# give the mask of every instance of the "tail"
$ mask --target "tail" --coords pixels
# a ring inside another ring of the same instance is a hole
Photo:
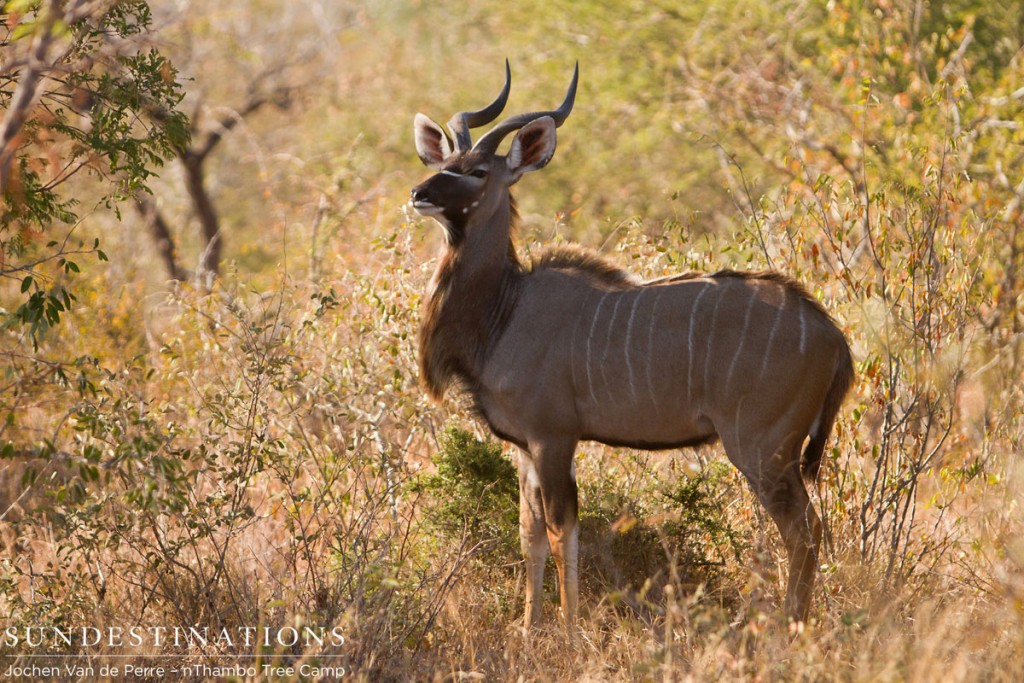
[[[824,403],[810,435],[810,439],[802,455],[801,470],[804,479],[809,482],[816,481],[826,443],[831,433],[837,415],[854,378],[854,369],[848,344],[842,339],[832,382],[825,397]]]

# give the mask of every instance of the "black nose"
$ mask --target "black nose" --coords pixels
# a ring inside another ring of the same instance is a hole
[[[432,199],[432,195],[428,188],[422,184],[411,189],[411,196],[410,200],[412,204],[433,204],[435,200]]]

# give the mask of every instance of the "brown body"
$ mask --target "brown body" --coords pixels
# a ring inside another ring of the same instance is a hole
[[[500,125],[470,149],[458,123],[468,115],[453,117],[454,143],[426,117],[417,116],[417,148],[425,162],[441,171],[413,190],[412,206],[442,223],[447,240],[426,301],[420,336],[421,374],[429,394],[440,400],[449,384],[460,383],[496,435],[520,447],[521,540],[527,563],[527,625],[539,621],[543,566],[549,548],[558,568],[564,617],[571,622],[577,609],[577,493],[573,457],[579,440],[654,449],[682,447],[720,439],[730,460],[740,469],[781,531],[791,563],[786,599],[787,613],[800,620],[807,615],[816,569],[821,524],[809,501],[801,474],[813,479],[836,414],[852,379],[852,364],[846,340],[827,315],[799,285],[776,273],[688,275],[642,283],[586,251],[570,248],[549,250],[528,269],[518,262],[510,239],[514,210],[508,188],[525,172],[543,167],[555,151],[555,128],[569,114],[576,78],[560,110],[520,116]],[[519,130],[506,157],[494,153],[501,136]]]

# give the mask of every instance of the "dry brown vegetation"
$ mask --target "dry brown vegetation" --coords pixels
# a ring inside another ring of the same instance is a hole
[[[61,190],[79,201],[73,224],[12,218],[1,228],[0,287],[0,626],[338,626],[346,643],[333,649],[185,644],[138,653],[140,662],[226,662],[257,654],[295,663],[343,661],[355,680],[679,680],[1016,681],[1024,679],[1024,494],[1022,360],[1024,237],[1024,15],[1016,2],[742,0],[679,8],[670,3],[477,2],[467,7],[420,2],[286,4],[240,1],[155,5],[151,40],[180,71],[193,140],[169,155],[140,211],[124,202],[119,218],[96,199],[111,176],[83,168]],[[813,494],[826,528],[811,621],[798,630],[778,619],[785,555],[772,525],[717,447],[656,455],[585,444],[580,451],[583,622],[575,639],[558,627],[556,588],[551,584],[545,628],[528,638],[522,631],[515,481],[509,458],[457,404],[429,405],[416,381],[415,329],[441,231],[404,208],[408,189],[423,177],[410,132],[415,111],[440,119],[493,98],[506,55],[514,69],[510,112],[557,105],[574,60],[580,59],[581,90],[551,166],[516,186],[523,258],[545,241],[578,240],[642,276],[725,268],[777,268],[802,282],[832,312],[852,343],[858,373]],[[74,147],[38,113],[20,152],[44,179]],[[36,339],[15,313],[33,290],[74,292],[72,309]],[[178,283],[150,229],[158,213],[175,245]],[[215,211],[223,251],[211,278],[209,217]],[[32,653],[0,638],[0,668]],[[201,193],[187,162],[216,137],[201,164]],[[5,65],[0,74],[5,107],[18,79]],[[17,38],[9,31],[3,49],[16,55]],[[66,261],[47,258],[54,240]],[[106,262],[88,247],[99,238]]]

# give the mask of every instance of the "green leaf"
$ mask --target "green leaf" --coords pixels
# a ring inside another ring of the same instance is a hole
[[[9,0],[3,7],[4,11],[9,13],[24,14],[38,10],[40,4],[40,0]]]

